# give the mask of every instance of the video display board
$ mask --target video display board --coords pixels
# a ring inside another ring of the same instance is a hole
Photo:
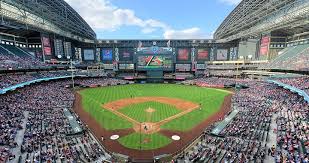
[[[102,61],[112,61],[113,59],[113,49],[102,49],[101,53],[101,57]]]
[[[217,52],[217,60],[222,61],[229,59],[228,58],[228,50],[226,49],[218,49]]]
[[[119,48],[119,61],[133,61],[134,49],[132,48]]]
[[[136,63],[136,69],[141,70],[172,70],[173,68],[173,61],[174,57],[173,52],[173,48],[167,47],[163,47],[153,46],[151,47],[141,47],[136,49],[136,54],[134,57],[134,59]]]
[[[84,49],[84,51],[83,56],[84,60],[89,61],[94,61],[95,60],[94,49]]]
[[[178,49],[177,54],[177,60],[180,61],[188,61],[189,60],[190,50],[191,49],[184,48],[180,48],[182,49]]]
[[[172,65],[173,61],[172,60],[172,56],[170,55],[162,55],[158,56],[150,55],[144,55],[142,56],[138,56],[137,61],[137,68],[140,69],[145,69],[143,70],[152,69],[172,69]]]
[[[207,49],[199,49],[198,48],[197,53],[196,59],[199,61],[209,61],[209,50]]]

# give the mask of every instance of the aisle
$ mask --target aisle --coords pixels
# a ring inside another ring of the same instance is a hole
[[[270,126],[269,132],[268,139],[266,143],[267,148],[266,149],[266,153],[265,162],[275,162],[274,157],[270,156],[268,156],[268,149],[272,147],[272,146],[276,146],[277,133],[273,131],[278,128],[277,127],[276,118],[277,120],[278,115],[277,113],[273,113]]]
[[[28,111],[24,111],[23,113],[24,115],[24,119],[22,119],[22,125],[21,123],[22,129],[20,130],[18,130],[16,135],[15,140],[17,142],[18,146],[15,148],[11,149],[12,154],[15,155],[15,159],[14,159],[10,161],[7,162],[12,163],[17,163],[20,155],[21,155],[21,151],[20,151],[24,136],[24,135],[26,128],[26,124],[28,121],[29,113]]]

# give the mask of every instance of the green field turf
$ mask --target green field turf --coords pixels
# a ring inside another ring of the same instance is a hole
[[[177,114],[181,112],[182,111],[178,109],[173,106],[170,105],[157,102],[143,102],[145,103],[133,104],[119,110],[122,113],[140,122],[158,122],[165,119],[169,117]],[[149,107],[155,110],[155,112],[151,113],[147,113],[146,111]]]
[[[101,103],[95,100],[90,96],[86,95],[82,95],[82,101],[83,109],[87,112],[91,114],[91,115],[101,126],[102,127],[108,130],[110,130],[131,128],[134,126],[131,123],[124,119],[119,117],[113,113],[108,110],[104,109],[102,109],[101,104]]]
[[[85,89],[80,91],[82,98],[82,105],[86,112],[90,113],[101,126],[106,129],[109,130],[123,129],[132,128],[132,124],[122,118],[103,108],[102,109],[102,104],[125,98],[149,96],[155,96],[176,98],[201,104],[202,108],[201,110],[195,110],[169,122],[160,127],[161,129],[165,129],[177,131],[188,131],[207,118],[219,111],[220,107],[224,100],[224,97],[230,93],[220,90],[221,89],[204,88],[193,86],[170,84],[135,84],[131,85],[125,85],[95,88]],[[151,119],[152,122],[156,122],[178,113],[178,110],[172,106],[155,102],[147,102],[143,103],[128,106],[119,110],[121,112],[140,122],[144,122],[148,119],[144,110],[150,107],[156,110]],[[130,137],[120,139],[120,141],[128,147],[132,144],[131,148],[134,148],[137,143],[133,135],[132,138]],[[158,139],[156,137],[152,140]],[[145,147],[146,150],[149,147]],[[157,148],[159,148],[158,144]]]
[[[124,146],[128,148],[140,150],[148,150],[160,148],[165,146],[172,142],[172,140],[171,139],[167,137],[157,133],[151,134],[144,134],[134,133],[129,135],[128,135],[119,139],[118,141]],[[147,142],[146,141],[147,139],[151,141]]]

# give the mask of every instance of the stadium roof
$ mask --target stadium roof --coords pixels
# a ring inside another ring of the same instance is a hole
[[[30,19],[33,21],[37,21],[37,23],[33,23],[29,25],[35,26],[36,24],[41,26],[49,23],[54,27],[56,27],[58,31],[62,31],[62,33],[70,33],[73,38],[82,37],[80,38],[94,40],[96,39],[96,34],[92,29],[80,15],[69,5],[63,0],[2,0],[2,9],[4,13],[3,15],[8,17],[17,21],[21,21],[23,23],[28,23]],[[10,7],[5,8],[5,4]],[[29,19],[28,21],[22,21],[25,19]],[[48,28],[52,31],[54,29]],[[39,18],[35,18],[36,15]]]
[[[309,2],[308,0],[242,0],[238,6],[230,13],[217,30],[214,35],[215,39],[221,39],[221,41],[229,41],[242,38],[242,37],[255,36],[262,34],[264,32],[268,32],[279,29],[283,28],[287,25],[295,24],[303,22],[301,25],[308,24]]]

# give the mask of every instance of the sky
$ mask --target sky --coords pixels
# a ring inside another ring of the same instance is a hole
[[[82,16],[97,34],[97,39],[182,39],[208,39],[212,38],[215,31],[221,23],[236,6],[241,0],[151,0],[65,0],[69,4]]]

